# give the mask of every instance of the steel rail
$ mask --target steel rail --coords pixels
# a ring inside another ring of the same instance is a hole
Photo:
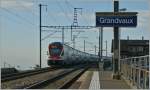
[[[77,68],[67,71],[64,72],[60,74],[53,76],[48,79],[35,83],[29,86],[25,87],[25,89],[39,89],[43,88],[47,86],[51,83],[55,82],[57,80],[61,79],[67,75],[75,71],[80,69],[81,68]],[[68,82],[60,87],[57,88],[63,88],[67,86],[65,85],[71,81],[71,80],[68,81],[66,81]],[[74,78],[75,78],[75,77],[74,76]],[[76,76],[76,78],[77,78],[77,77]]]
[[[52,70],[56,70],[56,68],[42,68],[44,69],[34,70],[23,72],[11,74],[1,78],[1,82],[4,82],[17,79],[25,77],[30,76],[37,74],[46,72]]]
[[[69,88],[80,76],[89,68],[84,68],[86,69],[81,70],[78,74],[74,76],[70,79],[68,80],[57,89],[65,89]]]
[[[41,70],[41,69],[37,69],[35,70],[30,70],[22,71],[14,73],[9,74],[1,75],[1,78],[5,78],[14,76],[15,75],[23,74],[27,73],[34,72]],[[46,68],[42,68],[42,71],[43,69],[47,69],[47,66]]]

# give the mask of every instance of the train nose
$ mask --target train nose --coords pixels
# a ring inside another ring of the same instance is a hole
[[[50,59],[53,60],[60,60],[62,58],[59,56],[51,56]]]

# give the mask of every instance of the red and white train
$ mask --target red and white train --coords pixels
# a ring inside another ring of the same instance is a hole
[[[93,62],[98,61],[98,58],[100,58],[96,55],[83,52],[73,48],[67,45],[63,44],[60,42],[54,42],[50,44],[49,43],[48,50],[49,54],[48,55],[48,62],[47,62],[49,66],[55,66],[68,65],[72,65],[84,63]]]

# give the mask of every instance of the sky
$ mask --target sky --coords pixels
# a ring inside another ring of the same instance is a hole
[[[113,12],[113,0],[0,0],[0,55],[1,67],[4,67],[4,62],[6,62],[6,66],[10,65],[16,67],[20,69],[29,69],[33,68],[37,64],[39,64],[39,4],[48,6],[42,6],[42,25],[55,26],[63,25],[68,26],[72,25],[73,23],[74,8],[82,8],[82,10],[78,10],[78,26],[95,26],[95,12]],[[138,23],[137,27],[131,28],[120,28],[121,32],[121,39],[127,39],[127,35],[131,39],[141,39],[143,35],[145,39],[150,39],[150,31],[149,27],[150,23],[150,0],[119,0],[119,9],[124,8],[128,9],[124,12],[138,12]],[[83,51],[83,43],[85,39],[86,52],[93,53],[94,55],[95,51],[94,47],[96,44],[98,52],[98,28],[93,28],[91,29],[79,29],[73,30],[73,35],[77,35],[77,38],[75,38],[76,44],[75,43],[76,49]],[[48,58],[47,54],[48,44],[55,41],[62,41],[61,37],[62,34],[61,29],[43,28],[42,29],[42,67],[47,67],[47,58]],[[109,27],[104,27],[103,38],[103,48],[105,51],[105,41],[108,40],[108,55],[111,56],[111,42],[113,38],[113,28]],[[73,46],[70,33],[70,29],[65,29],[65,42],[71,46]],[[83,31],[80,34],[79,31]],[[105,52],[102,54],[105,55]],[[48,30],[50,31],[43,31]]]

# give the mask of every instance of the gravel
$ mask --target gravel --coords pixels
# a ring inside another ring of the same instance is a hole
[[[67,70],[64,69],[57,69],[59,70],[51,71],[39,74],[26,77],[18,79],[5,82],[2,82],[1,84],[1,88],[4,89],[18,89],[23,88],[37,82],[47,79],[50,77],[63,72]]]

